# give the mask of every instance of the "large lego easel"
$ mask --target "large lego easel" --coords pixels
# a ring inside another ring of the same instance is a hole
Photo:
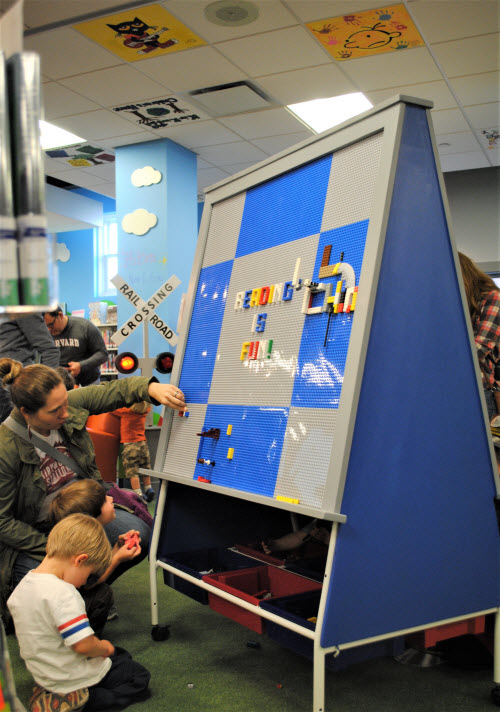
[[[156,573],[157,567],[314,641],[314,711],[324,710],[324,655],[441,624],[499,611],[499,535],[494,503],[499,489],[468,316],[465,312],[456,252],[449,234],[446,203],[426,101],[400,96],[335,129],[294,147],[208,191],[190,287],[187,323],[178,348],[172,380],[185,392],[189,417],[166,416],[153,473],[162,480],[151,550],[152,617],[158,635]],[[170,553],[212,546],[231,546],[235,540],[290,527],[290,514],[316,517],[333,522],[316,630],[292,623],[165,563]],[[496,654],[495,681],[500,684],[500,656]]]

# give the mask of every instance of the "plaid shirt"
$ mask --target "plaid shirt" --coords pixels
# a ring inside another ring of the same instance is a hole
[[[498,374],[500,367],[500,291],[493,290],[486,294],[480,306],[480,312],[474,321],[473,328],[484,388],[488,390],[500,391],[500,380]],[[497,376],[495,379],[495,366],[497,370]]]

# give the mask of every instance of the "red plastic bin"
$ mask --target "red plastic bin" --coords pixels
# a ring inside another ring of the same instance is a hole
[[[204,575],[203,580],[256,606],[263,600],[269,601],[276,598],[303,592],[321,590],[322,584],[285,570],[271,566],[264,566],[236,571]],[[209,606],[214,610],[226,616],[257,633],[263,633],[265,626],[265,619],[218,596],[209,592]]]

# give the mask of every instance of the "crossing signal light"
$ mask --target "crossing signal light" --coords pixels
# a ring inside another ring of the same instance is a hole
[[[122,374],[128,375],[132,373],[137,369],[139,364],[136,355],[130,352],[125,352],[116,356],[115,363],[115,367],[118,372]]]
[[[163,352],[157,355],[155,367],[158,372],[162,374],[169,374],[172,370],[174,359],[174,354],[170,352]]]

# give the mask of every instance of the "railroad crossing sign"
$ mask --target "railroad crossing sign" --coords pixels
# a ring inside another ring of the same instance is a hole
[[[177,343],[178,338],[175,333],[164,321],[159,318],[155,312],[157,307],[178,287],[181,282],[177,276],[173,274],[146,302],[141,298],[130,285],[126,283],[118,273],[111,281],[125,298],[138,309],[116,332],[111,338],[114,344],[118,346],[138,327],[146,322],[150,324],[174,347]]]

